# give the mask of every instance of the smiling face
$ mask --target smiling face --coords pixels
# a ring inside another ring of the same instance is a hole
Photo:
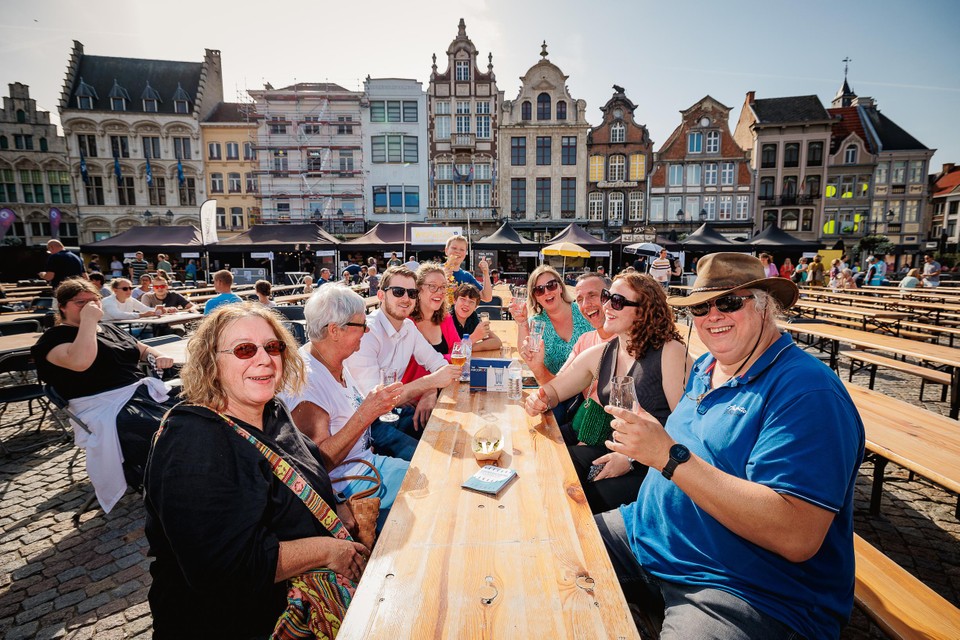
[[[465,258],[467,253],[467,241],[462,239],[458,239],[450,242],[449,246],[445,250],[445,255],[449,258],[453,265],[453,268],[458,268]]]
[[[535,281],[534,286],[538,286],[545,285],[554,281],[558,281],[560,285],[551,291],[546,290],[540,295],[534,294],[538,303],[541,305],[548,316],[558,311],[565,302],[562,297],[563,291],[563,283],[557,280],[556,276],[551,273],[543,273]]]
[[[581,312],[595,329],[600,329],[604,324],[605,319],[600,298],[600,294],[604,285],[602,278],[591,277],[578,281],[575,287],[576,301]]]
[[[455,301],[454,307],[457,318],[461,323],[461,324],[475,312],[478,306],[478,301],[468,296],[460,296]]]
[[[401,322],[408,317],[412,313],[416,301],[412,299],[406,294],[400,298],[395,297],[392,291],[386,290],[382,290],[377,294],[381,297],[382,307],[385,314],[390,318],[396,321]],[[408,276],[396,275],[389,282],[389,287],[400,287],[406,289],[416,289],[416,283],[414,278]]]
[[[626,334],[630,332],[637,319],[638,307],[624,306],[622,310],[614,310],[610,301],[603,305],[603,327],[606,332],[613,334]],[[619,294],[631,302],[637,302],[640,296],[626,282],[619,280],[611,284],[610,291],[613,295]]]
[[[699,338],[720,363],[726,365],[736,364],[747,358],[764,329],[764,314],[757,312],[755,299],[746,299],[742,308],[737,311],[729,313],[720,312],[715,305],[711,305],[708,313],[701,317],[693,317],[694,322]],[[746,296],[752,294],[747,288],[732,292],[737,296]]]
[[[257,317],[243,317],[226,326],[220,335],[217,347],[218,352],[232,349],[239,344],[247,342],[260,346],[254,356],[248,359],[237,358],[232,352],[218,353],[219,382],[226,397],[226,412],[236,416],[242,416],[261,411],[264,405],[275,396],[282,374],[282,353],[272,357],[261,347],[266,343],[277,338],[272,328],[264,319]]]
[[[423,278],[423,282],[418,294],[421,313],[423,318],[428,319],[445,304],[447,280],[442,272],[432,271]],[[391,280],[391,286],[393,286],[395,280]],[[387,294],[392,297],[392,292]]]
[[[112,291],[118,301],[122,303],[131,297],[132,293],[132,282],[126,279],[120,279],[115,282],[115,286],[113,286]]]

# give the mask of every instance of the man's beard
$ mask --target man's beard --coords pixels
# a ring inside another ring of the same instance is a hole
[[[384,304],[383,307],[384,313],[389,317],[396,320],[402,321],[409,317],[410,313],[412,312],[412,308],[406,312],[401,311],[400,309],[389,304]]]

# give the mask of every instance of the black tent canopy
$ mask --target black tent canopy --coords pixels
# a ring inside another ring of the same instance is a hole
[[[734,249],[739,246],[734,242],[722,235],[717,231],[705,223],[699,228],[684,239],[680,243],[685,250],[700,251],[718,251]]]
[[[414,245],[411,241],[411,229],[419,227],[435,228],[437,224],[425,223],[387,223],[383,222],[378,224],[362,236],[340,243],[341,247],[345,250],[366,250],[389,251],[401,251],[405,245],[413,250],[436,250],[439,245]]]
[[[590,234],[581,227],[574,223],[572,223],[544,244],[552,244],[560,242],[571,242],[585,248],[594,247],[608,247],[612,243],[600,239]]]
[[[148,253],[162,251],[172,253],[178,253],[184,251],[194,251],[202,248],[201,234],[197,228],[191,225],[181,225],[177,226],[139,226],[133,227],[117,235],[82,246],[81,250],[86,253],[94,253],[107,254],[112,252],[119,253],[139,250]]]
[[[305,250],[308,244],[311,249],[318,248],[333,248],[340,244],[338,240],[316,224],[310,222],[302,224],[271,224],[255,225],[246,231],[234,237],[221,241],[215,248],[225,251],[267,251],[294,250],[298,245]]]
[[[539,243],[521,236],[512,226],[509,221],[505,221],[498,230],[489,236],[473,242],[473,247],[477,249],[491,249],[502,250],[521,249],[525,248],[530,249],[534,249],[538,247]]]
[[[800,250],[808,250],[812,251],[819,250],[822,246],[819,242],[803,240],[792,235],[773,224],[755,236],[745,244],[759,248],[788,248]]]

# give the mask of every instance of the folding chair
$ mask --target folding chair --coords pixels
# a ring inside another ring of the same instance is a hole
[[[40,324],[37,320],[29,319],[0,322],[0,335],[10,335],[30,333],[39,333],[41,330]]]
[[[9,374],[13,382],[0,387],[0,424],[4,424],[4,429],[22,426],[34,420],[37,422],[37,432],[39,432],[47,415],[51,413],[50,406],[41,383],[27,381],[36,368],[30,351],[22,351],[0,355],[0,375]],[[5,445],[0,439],[0,452],[4,455],[11,453],[23,453],[38,449],[57,440],[69,441],[69,435],[61,422],[55,418],[56,425],[61,432],[52,437],[45,438],[22,447]],[[6,411],[18,403],[27,403],[27,416],[14,421],[4,420]],[[35,414],[34,402],[40,411],[39,418]]]
[[[502,298],[499,296],[493,296],[489,302],[483,303],[486,305],[494,305],[500,307],[502,307]]]
[[[54,407],[68,417],[72,424],[89,434],[93,433],[85,423],[72,412],[68,409],[68,401],[61,396],[55,390],[50,384],[44,384],[43,389],[45,396]],[[72,520],[75,527],[79,527],[79,522],[81,517],[91,506],[96,500],[96,493],[91,489],[91,493],[73,516]],[[79,448],[75,451],[79,454]],[[70,464],[73,465],[73,459]],[[57,419],[60,422],[59,416]]]
[[[305,320],[305,310],[304,306],[294,305],[286,305],[273,308],[275,311],[283,316],[288,320],[295,321],[301,321]]]

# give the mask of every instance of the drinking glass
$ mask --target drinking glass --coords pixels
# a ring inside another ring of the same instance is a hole
[[[612,379],[610,398],[610,404],[613,406],[623,408],[634,412],[638,406],[634,382],[632,376],[617,376]]]
[[[466,348],[461,341],[455,342],[451,352],[451,364],[461,367],[465,365],[467,356],[466,352]]]
[[[542,341],[545,328],[545,323],[543,320],[534,318],[530,320],[529,326],[530,330],[530,350],[533,352],[540,352]]]
[[[398,373],[396,370],[388,369],[382,369],[380,372],[380,382],[383,387],[396,383],[398,379]],[[399,415],[393,410],[378,417],[383,422],[394,422],[399,420]]]

